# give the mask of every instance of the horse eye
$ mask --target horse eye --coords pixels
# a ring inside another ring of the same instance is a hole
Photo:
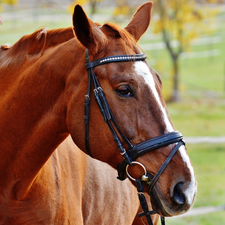
[[[117,88],[116,91],[119,96],[124,97],[133,97],[134,95],[134,94],[130,87],[128,86],[121,86]]]

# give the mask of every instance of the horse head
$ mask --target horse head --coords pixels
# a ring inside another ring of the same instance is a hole
[[[83,67],[75,71],[80,74],[80,78],[75,80],[79,84],[79,88],[74,89],[74,93],[70,93],[70,100],[67,106],[67,127],[77,145],[83,150],[88,152],[87,145],[85,147],[85,127],[83,118],[84,112],[83,106],[85,91],[88,85],[88,75],[84,65],[84,51],[89,52],[85,56],[89,58],[86,67],[96,79],[94,82],[103,90],[105,98],[107,104],[99,107],[98,103],[94,99],[94,91],[86,98],[90,99],[90,114],[88,114],[89,130],[88,143],[93,157],[106,162],[115,167],[123,161],[123,156],[119,153],[117,144],[114,140],[116,135],[124,148],[125,149],[132,148],[148,140],[157,140],[157,137],[167,138],[167,134],[175,131],[167,110],[162,94],[162,82],[158,74],[147,62],[142,56],[142,52],[137,42],[147,29],[150,23],[152,3],[150,2],[141,6],[137,11],[128,25],[123,29],[116,25],[108,23],[100,26],[91,21],[79,5],[75,7],[73,18],[73,28],[76,36],[82,46],[79,58],[83,58]],[[167,145],[160,145],[155,149],[139,156],[136,161],[144,165],[148,174],[154,176],[176,145],[177,151],[160,174],[150,194],[153,208],[163,216],[172,216],[186,212],[192,206],[196,192],[196,183],[194,171],[184,145],[177,145],[172,142]],[[101,114],[100,109],[108,106],[111,113],[119,126],[120,132],[116,127],[115,123],[110,125],[114,132],[114,136],[106,123]],[[136,163],[130,163],[129,170],[129,174],[135,178],[142,176],[143,172],[143,168]],[[138,53],[140,60],[135,58],[128,60],[127,55],[135,57]],[[111,63],[104,63],[100,65],[99,59],[107,60]],[[112,61],[114,56],[120,58],[121,60]],[[90,84],[90,89],[94,89],[93,84]],[[72,96],[79,95],[79,99]],[[121,58],[125,55],[125,61]],[[147,184],[144,189],[147,191]],[[125,140],[121,136],[126,136]],[[88,62],[94,62],[92,65]]]

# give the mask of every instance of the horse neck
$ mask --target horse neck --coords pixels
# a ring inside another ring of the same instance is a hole
[[[71,27],[67,28],[64,28],[48,30],[44,28],[33,33],[28,35],[24,36],[12,46],[7,48],[3,46],[0,47],[0,80],[1,92],[8,92],[7,88],[10,87],[11,89],[11,83],[16,79],[16,75],[27,69],[30,65],[34,63],[41,58],[44,53],[50,49],[63,43],[75,37],[74,36],[73,31]],[[7,74],[7,79],[4,78]]]
[[[47,50],[47,49],[55,46],[65,42],[73,38],[74,36],[73,30],[71,26],[67,28],[63,28],[47,30],[47,28],[44,28],[37,31],[31,34],[26,35],[24,36],[12,46],[8,45],[10,44],[2,45],[0,48],[1,52],[0,53],[2,54],[6,53],[12,57],[16,57],[18,55],[22,56],[27,54],[31,55],[38,54],[43,50]]]
[[[66,123],[66,93],[69,92],[65,88],[68,76],[73,69],[77,64],[75,58],[76,51],[71,51],[70,47],[72,43],[77,51],[81,49],[77,44],[77,40],[73,40],[69,43],[64,43],[53,48],[48,51],[38,60],[29,66],[22,72],[18,70],[13,71],[16,78],[9,86],[8,91],[2,93],[1,104],[0,118],[5,118],[0,121],[0,135],[3,140],[0,147],[0,158],[5,160],[0,160],[0,186],[3,190],[8,189],[13,190],[17,199],[23,199],[26,195],[34,179],[44,164],[58,145],[68,134]],[[65,55],[69,58],[62,58],[59,54]],[[74,64],[69,63],[71,56]],[[6,75],[5,82],[8,83]],[[63,67],[63,71],[59,69]],[[56,55],[59,51],[61,53]]]

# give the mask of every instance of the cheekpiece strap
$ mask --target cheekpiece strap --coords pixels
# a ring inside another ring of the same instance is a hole
[[[139,213],[138,216],[139,217],[143,217],[145,216],[148,223],[148,225],[153,225],[153,221],[152,220],[151,215],[153,215],[157,214],[157,211],[153,210],[149,211],[148,206],[144,193],[143,183],[141,179],[141,178],[137,179],[136,180],[136,185],[139,199],[141,207],[142,207],[143,211],[144,212]],[[161,216],[161,225],[165,225],[165,218]]]
[[[136,180],[136,185],[139,199],[141,207],[142,207],[143,211],[143,212],[137,215],[140,217],[141,217],[145,216],[147,221],[149,225],[153,225],[152,218],[151,220],[151,215],[156,214],[156,211],[149,211],[147,202],[145,197],[144,192],[143,184],[141,178],[137,179]]]

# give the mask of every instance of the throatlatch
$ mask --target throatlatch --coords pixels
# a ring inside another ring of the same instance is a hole
[[[88,72],[88,84],[87,93],[85,96],[85,108],[84,112],[85,132],[85,144],[87,153],[92,156],[89,144],[89,111],[90,99],[91,81],[93,82],[95,99],[98,105],[104,120],[107,124],[112,134],[118,148],[121,154],[124,158],[123,162],[117,166],[118,174],[118,179],[122,180],[126,179],[129,174],[127,171],[128,166],[133,164],[138,157],[150,151],[176,143],[176,145],[158,171],[154,176],[145,172],[146,174],[140,178],[135,180],[136,182],[139,199],[143,212],[138,215],[141,217],[145,215],[149,225],[153,225],[151,215],[158,213],[153,210],[149,212],[148,207],[144,194],[143,182],[147,183],[148,189],[148,194],[150,195],[154,188],[157,181],[181,145],[185,145],[182,134],[180,132],[176,131],[165,134],[155,138],[150,139],[133,146],[126,136],[124,135],[116,121],[112,113],[100,84],[93,71],[93,69],[97,66],[115,62],[125,62],[144,61],[146,57],[145,53],[133,55],[121,55],[101,58],[90,63],[88,50],[86,48],[85,55],[85,59],[86,63],[85,66]],[[117,131],[121,137],[127,145],[128,149],[126,151],[122,144],[119,137],[118,138]],[[165,221],[164,217],[161,217],[161,221],[162,225],[165,225]]]

